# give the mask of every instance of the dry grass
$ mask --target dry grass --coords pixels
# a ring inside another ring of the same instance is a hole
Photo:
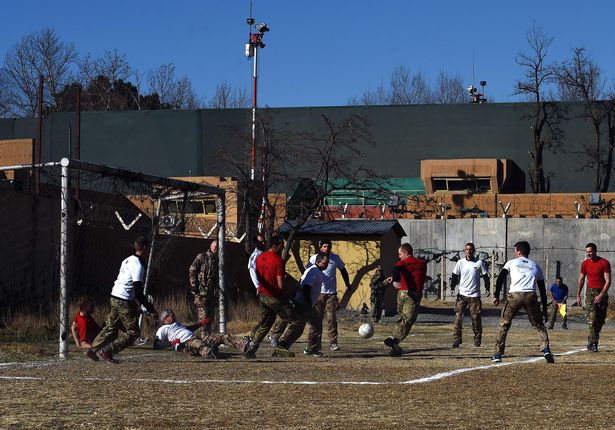
[[[122,365],[91,362],[82,357],[80,351],[71,351],[71,360],[60,363],[43,361],[39,367],[12,366],[0,367],[0,389],[3,394],[3,412],[0,416],[0,428],[73,428],[78,427],[115,428],[268,428],[293,429],[316,428],[453,428],[614,428],[615,413],[599,404],[610,397],[615,376],[615,341],[610,334],[611,326],[605,328],[600,354],[583,351],[556,357],[556,364],[548,365],[540,358],[533,363],[527,360],[539,356],[537,335],[533,329],[514,324],[510,332],[504,365],[492,366],[489,358],[493,351],[495,326],[485,326],[484,347],[475,348],[464,343],[460,349],[451,349],[451,324],[417,324],[403,345],[405,353],[402,358],[390,358],[382,342],[391,330],[390,325],[377,325],[375,337],[365,341],[356,335],[359,319],[343,319],[341,323],[340,339],[342,351],[335,353],[326,352],[322,359],[300,355],[291,359],[270,358],[271,349],[263,343],[255,361],[246,361],[237,351],[225,350],[226,360],[205,360],[170,351],[153,351],[148,347],[130,348],[119,355]],[[550,331],[553,352],[580,351],[585,343],[585,327],[578,325],[575,329]],[[456,369],[486,367],[431,382],[409,385],[401,383]],[[299,342],[292,350],[299,353],[304,345]],[[463,334],[470,336],[467,323]],[[374,385],[358,385],[362,380]],[[585,406],[579,407],[580,398]]]
[[[55,303],[49,306],[50,311],[41,309],[34,311],[14,311],[10,309],[3,313],[0,322],[0,342],[14,341],[37,342],[56,339],[58,335],[58,325],[59,305]],[[248,333],[259,318],[259,308],[255,301],[247,300],[241,303],[231,305],[229,311],[228,332],[236,334]],[[173,294],[158,300],[153,303],[159,312],[167,308],[173,308],[179,320],[188,324],[196,321],[195,309],[192,303],[188,300],[188,296],[181,294]],[[92,316],[101,326],[110,308],[109,302],[97,303]],[[143,318],[142,335],[146,337],[152,337],[160,323],[149,318]],[[69,308],[69,326],[78,309],[75,303],[70,303]]]

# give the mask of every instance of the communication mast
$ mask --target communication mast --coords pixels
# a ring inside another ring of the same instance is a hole
[[[252,121],[251,150],[251,172],[250,177],[253,182],[255,178],[256,160],[256,120],[257,98],[258,61],[258,50],[265,47],[263,40],[264,34],[269,31],[266,23],[255,24],[255,20],[252,16],[252,1],[250,1],[250,17],[246,19],[249,29],[249,35],[248,42],[245,46],[245,54],[247,58],[253,58],[253,86],[252,109]]]

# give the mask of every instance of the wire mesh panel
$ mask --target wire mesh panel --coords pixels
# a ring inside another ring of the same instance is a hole
[[[66,326],[65,301],[84,294],[100,299],[108,297],[122,260],[133,252],[132,243],[137,236],[148,237],[151,243],[146,286],[153,285],[152,292],[162,293],[169,284],[166,280],[173,274],[172,251],[181,248],[182,241],[194,242],[194,237],[216,239],[224,236],[224,191],[218,188],[162,178],[64,159],[61,163],[48,163],[37,168],[37,175],[18,174],[27,180],[0,181],[0,199],[3,209],[0,213],[0,231],[4,240],[0,253],[0,304],[5,310],[18,308],[23,311],[35,308],[43,312],[51,311],[61,302],[60,324]],[[189,210],[193,206],[213,200],[215,211],[209,218],[208,232],[193,227],[204,225],[199,219],[200,213]],[[224,266],[224,246],[220,246],[220,271]],[[36,185],[29,181],[30,177],[38,179]],[[62,342],[66,340],[66,330],[61,335]]]

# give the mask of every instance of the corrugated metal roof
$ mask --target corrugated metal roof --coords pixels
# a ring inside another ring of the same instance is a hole
[[[381,235],[393,229],[400,238],[406,235],[404,230],[397,220],[380,220],[346,219],[344,220],[323,221],[319,220],[308,220],[300,229],[298,234],[303,236],[310,235],[355,235],[376,236]],[[297,221],[290,220],[283,223],[280,227],[280,234],[288,234]]]

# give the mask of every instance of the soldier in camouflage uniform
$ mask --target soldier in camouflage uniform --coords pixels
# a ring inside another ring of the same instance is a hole
[[[140,235],[134,241],[135,253],[124,260],[121,265],[119,272],[111,292],[110,303],[111,307],[103,327],[92,343],[91,347],[84,352],[85,356],[97,362],[99,358],[111,363],[119,363],[113,355],[132,345],[140,333],[138,321],[139,312],[138,301],[146,310],[148,315],[157,318],[158,316],[153,306],[143,294],[143,290],[145,278],[145,270],[144,261],[147,257],[149,251],[148,240]]]
[[[530,251],[530,244],[524,240],[514,244],[516,258],[510,260],[505,264],[497,278],[493,301],[494,305],[498,306],[500,291],[510,273],[511,283],[507,300],[501,315],[494,354],[492,358],[492,362],[501,362],[504,353],[507,334],[513,319],[521,308],[525,309],[530,322],[537,332],[540,338],[542,352],[547,363],[554,363],[554,359],[549,346],[549,339],[545,323],[548,318],[547,298],[543,272],[539,265],[528,258]],[[540,304],[536,292],[537,286],[540,294]]]
[[[586,257],[581,266],[578,280],[577,303],[581,305],[581,292],[587,277],[587,286],[585,294],[585,303],[587,312],[588,332],[588,339],[587,350],[594,352],[598,352],[599,336],[607,315],[609,298],[608,297],[608,292],[611,282],[611,267],[609,261],[597,255],[597,247],[595,243],[588,243],[585,248]]]
[[[218,302],[219,293],[218,272],[218,245],[217,241],[213,241],[210,245],[209,250],[204,253],[199,253],[191,265],[189,271],[190,285],[191,291],[194,296],[194,303],[196,306],[199,323],[204,327],[203,329],[210,332],[215,318],[215,309]]]
[[[380,321],[383,305],[384,296],[387,284],[384,276],[382,272],[382,268],[379,267],[376,271],[370,285],[371,291],[370,298],[370,302],[372,306],[372,318],[374,322]]]
[[[178,322],[172,309],[167,309],[161,314],[160,319],[162,325],[158,330],[155,337],[153,345],[154,349],[164,349],[172,347],[177,351],[183,351],[191,356],[202,356],[206,358],[217,358],[218,350],[219,345],[223,344],[227,346],[238,350],[244,353],[249,341],[247,337],[241,338],[224,334],[211,334],[204,331],[200,324],[196,324],[188,327],[184,326]]]

